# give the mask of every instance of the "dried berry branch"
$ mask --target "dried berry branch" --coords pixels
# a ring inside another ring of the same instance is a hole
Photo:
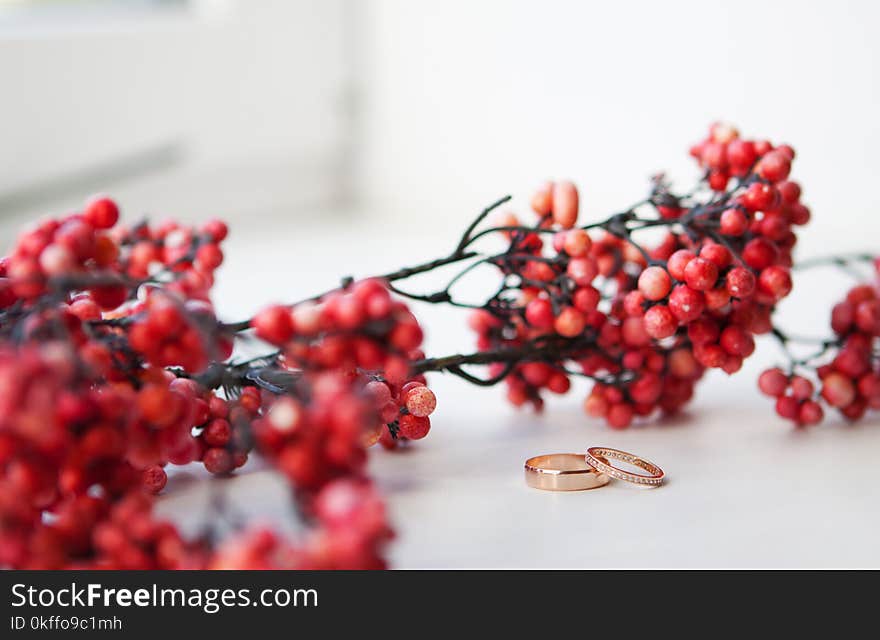
[[[618,214],[577,226],[581,208],[578,190],[569,182],[548,183],[532,198],[533,224],[503,210],[509,196],[485,208],[463,232],[450,254],[368,279],[343,278],[339,287],[295,304],[273,304],[247,320],[225,323],[215,316],[209,295],[228,229],[216,220],[196,229],[175,224],[120,226],[116,204],[103,197],[89,202],[82,212],[42,222],[22,234],[0,268],[0,564],[17,568],[371,568],[384,566],[383,548],[391,536],[383,506],[365,473],[367,447],[378,442],[389,448],[427,436],[437,401],[424,375],[443,370],[481,387],[505,382],[511,402],[542,407],[544,393],[565,393],[576,375],[594,380],[584,408],[616,428],[685,405],[708,367],[735,373],[755,348],[755,335],[771,333],[784,348],[789,363],[762,375],[758,386],[777,399],[777,413],[801,425],[820,421],[823,402],[852,420],[880,404],[880,301],[874,286],[857,285],[832,312],[833,337],[810,341],[784,332],[771,320],[777,304],[790,293],[796,228],[810,221],[798,184],[788,178],[795,152],[786,145],[744,139],[732,128],[718,124],[691,151],[704,172],[694,188],[678,194],[662,174],[654,177],[648,196]],[[313,526],[308,536],[297,540],[246,527],[228,540],[218,540],[214,527],[192,540],[153,516],[151,495],[164,490],[167,466],[198,462],[220,476],[243,466],[255,450],[289,480],[295,510]],[[402,299],[469,308],[477,350],[426,358],[420,325]],[[477,304],[455,299],[453,288],[480,267],[495,269],[499,280]],[[401,284],[414,276],[459,265],[441,290],[418,293]],[[802,268],[831,264],[862,276],[856,267],[873,259],[865,253],[800,262]],[[253,337],[273,345],[272,352],[244,360],[233,357],[236,342]],[[502,251],[480,248],[492,237],[506,242]],[[818,394],[809,376],[822,382]],[[811,342],[810,353],[794,353]]]

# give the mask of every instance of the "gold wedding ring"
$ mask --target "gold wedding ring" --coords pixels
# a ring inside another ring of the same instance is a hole
[[[590,447],[585,455],[585,462],[600,472],[614,478],[636,484],[655,487],[661,484],[665,475],[662,469],[658,466],[633,454],[615,449],[603,447]],[[609,459],[621,461],[647,471],[649,475],[629,472],[610,465]]]
[[[606,485],[609,481],[609,477],[588,464],[584,456],[580,454],[563,453],[536,456],[525,461],[525,474],[526,482],[529,486],[537,489],[553,491],[576,491],[596,488]]]

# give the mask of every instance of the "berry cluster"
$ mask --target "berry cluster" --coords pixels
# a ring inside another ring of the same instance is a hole
[[[304,373],[287,395],[267,398],[265,409],[253,423],[253,432],[260,449],[300,491],[316,491],[335,478],[362,475],[366,459],[363,437],[377,416],[368,400],[350,380],[337,372]]]
[[[797,184],[788,178],[795,152],[788,146],[741,138],[734,128],[716,124],[692,151],[705,173],[694,190],[677,195],[662,175],[656,176],[647,199],[604,220],[577,227],[581,207],[577,187],[565,181],[544,184],[530,202],[537,221],[526,225],[510,212],[489,229],[480,226],[507,198],[486,209],[469,225],[451,254],[374,278],[352,281],[302,303],[268,306],[250,319],[224,324],[215,316],[209,295],[228,228],[218,220],[194,229],[177,224],[118,226],[118,207],[105,197],[92,200],[81,211],[39,223],[19,237],[9,256],[0,260],[0,566],[18,568],[380,568],[390,532],[382,502],[366,475],[367,448],[378,443],[389,449],[427,436],[437,402],[424,374],[443,370],[480,386],[506,382],[511,403],[543,407],[543,392],[566,393],[576,375],[595,381],[583,408],[618,429],[660,411],[672,414],[691,399],[696,383],[709,368],[735,373],[755,349],[755,335],[771,333],[787,348],[794,341],[772,323],[775,306],[791,292],[795,229],[811,218]],[[880,331],[880,297],[875,286],[859,285],[831,312],[834,337],[820,342],[821,352],[763,373],[760,390],[776,398],[778,413],[800,425],[821,421],[824,402],[852,420],[880,404],[880,365],[875,354]],[[256,453],[288,479],[296,509],[312,526],[295,541],[267,529],[243,529],[218,544],[213,534],[190,539],[153,514],[154,496],[166,489],[168,465],[202,464],[211,474],[229,475]],[[478,351],[426,359],[419,322],[400,298],[472,308]],[[451,287],[480,263],[495,266],[501,284],[482,305],[455,301]],[[424,295],[402,291],[397,282],[455,263],[464,267],[443,290]],[[247,361],[234,358],[236,341],[255,337],[275,350]],[[503,238],[503,252],[478,252],[476,242],[487,236]],[[488,366],[488,378],[469,372],[469,366]]]
[[[411,376],[412,363],[425,357],[420,349],[423,333],[419,323],[404,303],[393,299],[386,284],[380,279],[368,279],[353,284],[343,290],[332,292],[316,300],[302,302],[291,307],[272,305],[259,312],[251,321],[256,336],[281,348],[279,362],[289,369],[302,372],[337,372],[353,380],[355,387],[369,394],[371,410],[380,417],[367,430],[362,440],[368,446],[380,441],[387,447],[394,448],[400,440],[415,440],[426,436],[430,427],[429,416],[436,406],[436,397],[425,385],[424,375]]]
[[[496,363],[493,374],[506,377],[510,400],[517,405],[529,402],[541,407],[540,389],[564,394],[574,373],[598,380],[584,406],[589,414],[606,418],[611,427],[624,428],[637,416],[648,416],[658,408],[671,413],[691,398],[694,384],[708,367],[735,373],[755,348],[754,335],[770,332],[772,310],[791,290],[791,251],[795,244],[794,226],[808,222],[809,210],[800,203],[800,187],[788,179],[794,152],[789,146],[741,139],[731,126],[714,125],[708,137],[691,151],[706,169],[707,196],[674,196],[660,177],[647,203],[614,217],[591,234],[595,224],[576,229],[579,205],[578,190],[569,182],[550,183],[540,188],[530,203],[539,220],[535,227],[524,227],[509,213],[502,222],[511,242],[508,250],[491,261],[501,270],[506,286],[471,318],[480,350],[508,349],[541,342],[547,346],[532,363],[528,354],[510,372]],[[652,248],[638,244],[631,235],[640,228],[666,226],[668,230],[661,242]],[[657,218],[639,218],[639,211],[653,207]],[[539,236],[542,232],[554,233],[549,247]]]
[[[9,257],[0,260],[0,567],[195,568],[221,563],[220,551],[204,540],[185,540],[173,526],[152,516],[153,495],[165,489],[167,466],[200,462],[211,474],[227,474],[244,464],[255,445],[289,477],[301,511],[313,514],[314,528],[290,567],[381,567],[381,551],[389,532],[380,503],[363,478],[364,441],[380,417],[364,386],[378,374],[361,373],[359,367],[386,368],[404,384],[422,332],[401,303],[394,303],[383,285],[372,280],[353,289],[365,305],[364,325],[353,325],[348,294],[339,296],[342,311],[324,314],[306,356],[291,342],[274,367],[257,368],[229,360],[237,331],[217,321],[209,297],[214,271],[224,260],[219,244],[228,233],[224,223],[212,222],[197,230],[176,224],[117,226],[118,210],[114,202],[102,197],[64,218],[46,220],[20,236]],[[357,359],[349,361],[335,329],[347,327]],[[278,374],[298,378],[290,388],[276,384]],[[300,333],[307,331],[302,307],[296,315]],[[326,497],[322,491],[333,479],[341,482]],[[327,309],[334,309],[337,297],[328,295]],[[294,444],[279,448],[285,438]]]
[[[850,289],[844,300],[832,307],[830,323],[834,336],[822,342],[820,351],[804,359],[790,357],[789,373],[778,367],[763,372],[758,381],[759,388],[763,393],[776,399],[776,411],[782,417],[800,426],[820,423],[824,416],[823,404],[836,409],[847,419],[853,421],[860,419],[868,409],[880,409],[880,366],[875,355],[880,336],[880,296],[876,285],[861,284]],[[792,340],[780,332],[779,337],[785,346]],[[875,271],[879,268],[875,261]]]

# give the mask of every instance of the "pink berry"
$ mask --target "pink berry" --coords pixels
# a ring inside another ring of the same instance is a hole
[[[840,373],[834,372],[824,378],[821,394],[828,404],[837,408],[844,408],[851,404],[855,398],[856,391],[851,379]]]
[[[639,277],[638,284],[639,289],[647,300],[656,301],[661,300],[667,296],[671,289],[671,279],[667,271],[661,267],[657,266],[651,266],[642,271]]]
[[[598,267],[596,261],[592,258],[586,257],[570,259],[566,273],[578,286],[586,286],[591,284],[598,274]]]
[[[551,212],[553,204],[552,200],[553,186],[553,182],[546,182],[538,188],[532,197],[531,202],[531,207],[535,213],[542,217],[548,216]]]
[[[678,250],[669,257],[667,264],[668,273],[677,280],[681,281],[685,281],[685,270],[687,265],[697,257],[693,252],[686,250]]]
[[[565,232],[563,245],[566,253],[572,257],[580,257],[586,255],[589,251],[592,243],[590,237],[586,231],[581,229],[573,229]]]
[[[758,385],[762,393],[772,397],[778,397],[784,394],[788,384],[788,378],[781,369],[773,368],[765,371],[759,376]]]
[[[807,400],[813,395],[814,389],[812,382],[801,376],[793,376],[790,382],[793,397],[799,400]]]
[[[554,323],[554,327],[557,333],[566,337],[575,337],[581,334],[584,330],[586,326],[586,318],[583,313],[572,307],[565,307],[557,317]]]
[[[662,339],[673,335],[677,329],[678,321],[667,305],[655,305],[647,310],[643,318],[644,327],[647,334],[654,339]]]
[[[410,414],[420,417],[427,417],[435,410],[437,402],[435,394],[431,390],[424,386],[419,386],[409,390],[405,395],[405,405]]]
[[[569,181],[561,181],[553,184],[552,195],[552,213],[554,222],[565,229],[569,229],[573,227],[578,217],[579,198],[577,189],[573,183]]]

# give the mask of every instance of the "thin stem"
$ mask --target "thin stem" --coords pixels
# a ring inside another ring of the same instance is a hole
[[[792,269],[801,270],[819,267],[832,266],[843,267],[853,263],[873,262],[877,258],[875,254],[863,252],[858,253],[824,256],[820,256],[799,261],[793,265]]]

